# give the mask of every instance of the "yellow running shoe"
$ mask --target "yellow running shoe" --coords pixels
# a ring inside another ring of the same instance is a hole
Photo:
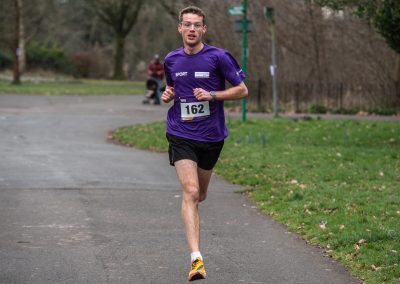
[[[204,264],[202,259],[198,257],[192,262],[191,267],[191,271],[189,272],[188,279],[190,281],[198,280],[207,278],[206,277],[206,274]]]

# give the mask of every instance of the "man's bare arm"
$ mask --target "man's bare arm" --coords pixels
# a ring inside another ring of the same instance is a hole
[[[238,85],[227,89],[222,91],[216,91],[215,100],[237,100],[248,96],[248,90],[244,82],[243,82]],[[195,89],[194,90],[194,94],[197,99],[201,101],[208,101],[213,100],[213,98],[209,92],[214,90],[205,90],[201,88],[197,88]]]

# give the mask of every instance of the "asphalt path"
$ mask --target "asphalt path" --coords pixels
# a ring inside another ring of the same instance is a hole
[[[141,105],[141,96],[64,96],[0,95],[0,283],[186,283],[190,262],[180,217],[181,192],[173,167],[169,166],[166,154],[149,152],[116,145],[107,141],[109,131],[124,125],[163,120],[168,106]],[[208,278],[199,283],[359,283],[344,267],[324,255],[322,250],[308,244],[299,237],[256,210],[253,204],[244,196],[234,192],[241,189],[213,175],[207,200],[200,205],[202,247]]]

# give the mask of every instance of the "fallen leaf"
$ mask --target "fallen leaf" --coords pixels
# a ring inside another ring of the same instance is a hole
[[[379,270],[383,267],[376,267],[375,265],[371,265],[371,268],[375,271]]]
[[[354,243],[354,248],[357,250],[359,250],[363,244],[367,243],[368,242],[364,239],[360,239],[355,245]]]
[[[322,229],[326,229],[326,227],[327,221],[323,220],[321,220],[319,224],[319,227]]]
[[[359,245],[361,245],[367,242],[365,239],[360,239],[358,242]]]

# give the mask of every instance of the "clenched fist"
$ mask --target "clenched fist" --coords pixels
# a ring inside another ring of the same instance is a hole
[[[169,86],[167,86],[165,91],[162,94],[161,99],[164,103],[168,103],[172,100],[174,99],[174,88]]]

